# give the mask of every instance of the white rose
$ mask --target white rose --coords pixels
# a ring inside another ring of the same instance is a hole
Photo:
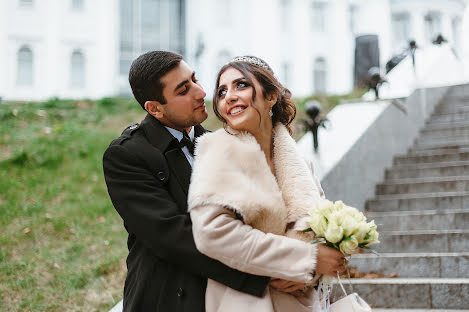
[[[347,238],[340,243],[339,248],[342,253],[345,254],[351,255],[355,253],[358,247],[358,241],[355,236],[350,236],[352,237]]]
[[[344,232],[343,228],[339,226],[336,222],[329,222],[329,224],[326,232],[325,235],[326,240],[332,243],[337,243],[341,241],[343,237]]]
[[[317,212],[321,214],[327,218],[328,220],[333,211],[333,204],[331,201],[327,200],[323,200],[318,204],[317,208]]]
[[[359,222],[356,231],[353,233],[352,233],[357,239],[359,243],[360,244],[364,242],[365,237],[369,232],[370,231],[369,226],[366,222]]]
[[[345,207],[344,203],[340,200],[333,203],[335,204],[333,206],[335,211],[339,211],[343,209]]]
[[[367,244],[368,245],[379,243],[380,243],[379,238],[379,233],[374,229],[373,229],[369,231],[365,237],[365,238],[363,242]]]
[[[310,220],[309,224],[311,228],[316,235],[323,238],[326,231],[328,226],[324,216],[318,213],[311,213],[310,216]]]
[[[359,227],[359,223],[356,220],[356,219],[349,215],[345,215],[341,223],[341,226],[344,230],[344,236],[347,237],[351,236],[351,235],[357,231]],[[364,236],[368,231],[368,225],[365,232],[363,235]]]
[[[373,219],[372,221],[368,223],[369,229],[371,230],[375,230],[377,229],[377,225],[375,223]]]

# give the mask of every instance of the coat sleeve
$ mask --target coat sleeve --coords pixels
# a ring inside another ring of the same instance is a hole
[[[133,234],[159,258],[178,266],[183,270],[217,281],[231,288],[258,296],[262,296],[269,281],[269,277],[256,276],[235,270],[199,252],[195,245],[192,233],[192,226],[189,213],[180,213],[177,205],[162,183],[150,172],[142,161],[121,145],[112,145],[106,151],[103,157],[103,168],[108,191],[114,206],[124,221],[125,226],[128,232]]]
[[[317,246],[294,239],[269,233],[265,233],[245,224],[235,216],[232,211],[221,206],[215,205],[202,205],[191,208],[190,212],[193,224],[193,232],[197,248],[203,253],[224,263],[229,266],[248,273],[275,277],[298,282],[311,283],[316,262]]]

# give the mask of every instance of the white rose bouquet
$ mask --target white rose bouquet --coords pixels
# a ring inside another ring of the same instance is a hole
[[[308,232],[313,231],[316,239],[315,243],[324,242],[328,246],[339,250],[346,255],[351,255],[357,253],[360,248],[368,249],[374,252],[369,246],[373,244],[379,243],[379,234],[377,231],[377,227],[374,221],[368,222],[364,214],[357,209],[346,205],[341,201],[332,202],[328,200],[324,200],[309,211],[310,216],[309,225],[311,227],[303,231]]]

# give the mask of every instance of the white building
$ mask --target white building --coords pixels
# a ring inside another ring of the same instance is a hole
[[[130,92],[127,76],[131,61],[143,52],[156,49],[172,50],[183,54],[189,64],[193,66],[210,97],[217,70],[233,56],[245,54],[260,56],[271,65],[279,79],[297,96],[305,96],[320,92],[340,94],[351,91],[354,84],[355,37],[363,35],[377,35],[379,43],[379,58],[382,68],[393,54],[401,52],[407,45],[408,40],[415,39],[420,48],[430,43],[439,32],[453,45],[460,56],[469,56],[469,48],[462,38],[469,34],[467,21],[462,20],[466,0],[159,0],[0,0],[0,97],[17,100],[45,99],[55,96],[69,98],[96,98]]]

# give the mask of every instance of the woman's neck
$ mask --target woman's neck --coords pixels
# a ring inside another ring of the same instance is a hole
[[[272,170],[273,171],[274,171],[272,159],[273,151],[273,127],[271,123],[271,122],[259,126],[259,131],[258,131],[254,134],[253,135],[260,146],[262,151],[264,152],[266,159]]]

